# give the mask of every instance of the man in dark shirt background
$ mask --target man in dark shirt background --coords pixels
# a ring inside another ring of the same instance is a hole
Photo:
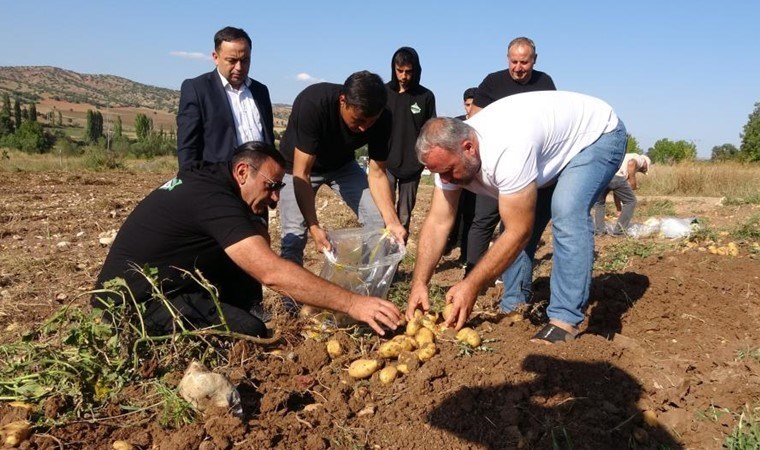
[[[509,43],[507,57],[509,68],[488,74],[478,87],[470,114],[472,116],[496,100],[512,95],[527,92],[537,91],[556,90],[553,80],[548,74],[533,69],[537,59],[537,55],[534,42],[526,37],[519,37],[514,39]],[[480,259],[489,247],[495,228],[500,222],[497,199],[482,195],[476,195],[475,210],[467,241],[467,261],[465,269],[465,274],[469,272]]]

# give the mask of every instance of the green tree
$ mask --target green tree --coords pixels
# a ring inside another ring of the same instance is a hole
[[[17,95],[14,99],[14,118],[15,128],[19,128],[22,121],[22,112],[19,98]]]
[[[638,142],[636,138],[630,134],[627,134],[626,154],[627,153],[632,153],[641,154],[644,152],[643,151],[640,147]]]
[[[42,125],[36,121],[28,120],[22,123],[15,133],[15,144],[18,149],[28,153],[36,152],[43,153],[47,147],[45,136]]]
[[[8,94],[6,92],[3,96],[3,100],[2,107],[0,110],[0,137],[14,133],[14,126],[11,117],[10,99]]]
[[[740,151],[742,159],[753,162],[760,161],[760,103],[755,103],[753,112],[749,116],[748,122],[744,125],[741,137]]]
[[[29,109],[29,120],[37,122],[37,112],[35,103],[31,103]]]
[[[86,116],[86,120],[84,137],[87,142],[94,143],[98,141],[103,134],[103,121],[102,114],[98,111],[87,110]]]
[[[153,128],[152,119],[148,118],[146,114],[138,113],[135,118],[135,130],[137,137],[138,141],[144,141],[149,136],[150,132]]]
[[[122,137],[123,133],[122,122],[120,115],[117,115],[117,117],[115,121],[113,133],[114,138],[118,139]]]
[[[59,127],[62,126],[62,114],[59,110],[57,113],[57,124]]]
[[[732,144],[728,143],[719,146],[715,146],[712,148],[711,157],[711,161],[726,161],[739,159],[740,153],[738,148]]]
[[[653,147],[648,150],[648,156],[656,163],[671,163],[694,160],[697,154],[696,145],[692,142],[688,142],[684,140],[680,140],[674,142],[667,139],[661,139],[654,143]]]

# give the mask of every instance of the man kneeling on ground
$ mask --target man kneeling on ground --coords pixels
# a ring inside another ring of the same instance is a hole
[[[141,271],[148,267],[157,269],[155,280],[173,308],[188,326],[196,328],[219,326],[222,322],[219,311],[209,292],[189,276],[198,270],[217,289],[221,313],[231,331],[251,335],[266,336],[266,328],[263,322],[248,311],[262,301],[261,284],[306,304],[342,312],[369,325],[381,335],[382,327],[397,328],[402,315],[391,302],[350,292],[315,275],[298,265],[277,256],[271,249],[267,225],[261,216],[277,204],[284,174],[284,158],[275,148],[261,142],[249,142],[237,147],[231,162],[213,163],[200,162],[181,168],[177,176],[151,193],[139,203],[123,224],[110,250],[96,283],[96,289],[104,289],[104,283],[118,277],[123,278],[137,302],[147,302],[143,317],[148,333],[156,335],[171,333],[175,328],[173,314],[162,301],[156,299],[148,279]],[[120,304],[122,298],[118,293],[105,291],[92,296],[91,304],[96,307],[104,307],[103,297]]]

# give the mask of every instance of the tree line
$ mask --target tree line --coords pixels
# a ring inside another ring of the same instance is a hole
[[[35,102],[30,102],[25,106],[20,96],[15,97],[12,109],[10,94],[4,93],[0,110],[0,147],[7,147],[30,153],[46,153],[55,148],[62,154],[71,155],[80,155],[93,150],[103,150],[120,157],[128,155],[147,158],[162,155],[176,155],[176,136],[173,129],[166,133],[162,127],[155,131],[153,121],[146,114],[138,113],[135,118],[134,127],[136,139],[132,139],[124,134],[121,116],[117,115],[114,120],[105,124],[102,112],[95,110],[86,110],[84,131],[81,140],[74,140],[64,132],[62,112],[53,110],[41,116],[47,121],[46,127],[38,122],[38,115]]]
[[[50,111],[44,117],[48,123],[48,129],[38,122],[36,105],[33,101],[25,105],[17,94],[11,107],[10,94],[4,93],[0,111],[0,147],[8,147],[31,153],[45,153],[56,147],[63,153],[70,155],[83,154],[86,146],[102,149],[118,155],[150,158],[155,156],[176,154],[176,136],[174,130],[166,132],[161,128],[155,131],[152,119],[141,113],[136,114],[134,125],[136,139],[131,139],[124,135],[121,116],[117,115],[113,123],[104,124],[102,112],[88,109],[85,119],[85,127],[82,141],[76,142],[64,133],[61,111]],[[710,160],[720,161],[760,162],[760,103],[755,103],[754,108],[743,128],[740,148],[728,143],[713,147]],[[697,155],[696,143],[684,140],[674,141],[664,138],[657,141],[646,153],[656,163],[672,163],[695,160]],[[632,153],[644,153],[635,137],[629,134],[627,152]]]

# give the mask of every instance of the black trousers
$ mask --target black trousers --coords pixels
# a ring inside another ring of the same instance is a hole
[[[207,293],[199,292],[183,294],[169,299],[171,304],[183,319],[185,326],[192,329],[198,329],[216,326],[223,324],[216,306]],[[232,332],[261,337],[265,337],[267,333],[266,325],[246,309],[221,302],[220,306],[228,327]],[[152,335],[163,335],[172,333],[174,329],[174,318],[164,303],[152,299],[150,304],[147,308],[144,315],[144,320],[148,333]]]
[[[498,199],[483,195],[476,195],[474,214],[471,227],[470,226],[467,248],[467,267],[471,269],[482,257],[488,249],[495,229],[501,220],[498,207]]]
[[[475,213],[475,208],[476,194],[464,188],[461,192],[455,221],[448,238],[447,243],[447,252],[453,249],[459,242],[460,250],[460,260],[466,260],[469,242],[469,234]]]
[[[416,204],[417,192],[421,177],[419,174],[410,178],[398,178],[389,172],[387,172],[393,198],[393,200],[396,204],[396,210],[399,220],[408,233],[409,232],[412,215],[412,212]]]

